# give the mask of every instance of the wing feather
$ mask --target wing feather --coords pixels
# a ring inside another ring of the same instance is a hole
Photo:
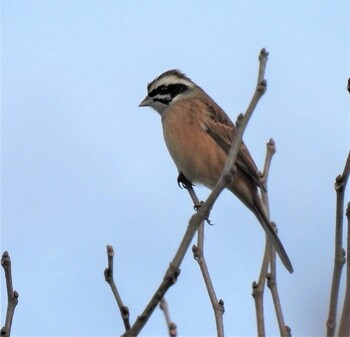
[[[200,103],[203,107],[203,111],[207,113],[207,118],[204,119],[205,129],[207,133],[228,156],[236,131],[234,124],[220,107],[213,102],[213,104],[200,100]],[[259,172],[253,159],[243,141],[242,141],[236,162],[237,166],[244,171],[247,175],[253,179],[257,186],[262,187],[261,185]]]

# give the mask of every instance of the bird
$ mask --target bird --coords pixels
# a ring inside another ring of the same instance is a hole
[[[161,74],[147,85],[147,94],[138,107],[150,107],[160,114],[165,144],[177,168],[179,175],[178,181],[183,179],[191,184],[198,184],[203,185],[210,189],[213,189],[222,173],[231,145],[235,138],[236,127],[229,117],[224,111],[204,90],[178,69],[171,69]],[[259,192],[263,188],[257,167],[245,143],[242,140],[235,164],[235,172],[230,183],[225,187],[231,192],[254,214],[266,233],[287,270],[292,274],[293,270],[291,262],[277,234],[270,222]]]

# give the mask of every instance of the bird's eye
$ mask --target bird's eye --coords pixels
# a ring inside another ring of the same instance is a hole
[[[160,94],[161,93],[163,94],[167,92],[168,87],[164,85],[161,85],[158,90]]]

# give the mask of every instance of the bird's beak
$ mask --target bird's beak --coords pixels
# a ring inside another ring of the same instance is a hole
[[[141,100],[143,101],[139,104],[139,108],[140,107],[150,106],[150,99],[147,95],[144,100]]]

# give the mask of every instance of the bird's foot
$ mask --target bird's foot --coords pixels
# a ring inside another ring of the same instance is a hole
[[[193,184],[186,178],[182,172],[180,172],[177,178],[177,182],[179,187],[182,188],[188,189],[188,188],[193,186]]]
[[[203,204],[204,202],[202,201],[198,203],[193,206],[194,210],[197,211],[198,211]],[[209,214],[210,216],[209,212],[207,216],[204,220],[210,225],[214,225],[209,218]]]

